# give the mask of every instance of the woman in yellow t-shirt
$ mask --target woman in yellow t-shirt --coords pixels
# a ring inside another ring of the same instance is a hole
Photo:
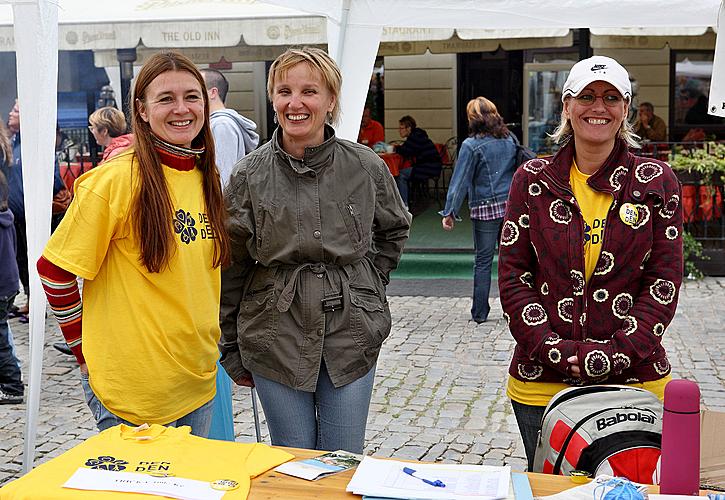
[[[218,355],[219,323],[220,266],[229,260],[228,238],[223,227],[224,207],[209,120],[209,103],[202,76],[189,59],[175,52],[162,52],[151,57],[144,65],[135,81],[132,111],[133,147],[76,180],[74,199],[65,218],[48,243],[37,266],[51,306],[67,342],[78,361],[87,402],[100,430],[122,423],[138,424],[190,425],[194,434],[205,437],[209,431]],[[82,302],[78,290],[77,275],[85,279]]]
[[[562,147],[553,157],[530,160],[517,170],[512,183],[502,229],[499,263],[499,284],[502,307],[516,346],[510,368],[507,392],[513,405],[531,471],[544,408],[557,391],[573,385],[606,383],[629,384],[651,390],[661,398],[670,374],[670,364],[660,340],[675,312],[682,275],[682,219],[680,185],[667,163],[632,155],[627,148],[638,144],[626,117],[632,91],[627,71],[612,58],[596,56],[574,64],[562,91],[563,110],[561,123],[553,137]]]

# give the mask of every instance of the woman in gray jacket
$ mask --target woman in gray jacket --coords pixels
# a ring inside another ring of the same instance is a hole
[[[337,138],[331,125],[339,114],[340,70],[322,49],[290,49],[276,59],[270,69],[267,90],[279,125],[270,141],[243,159],[235,168],[225,193],[233,264],[222,273],[221,323],[222,331],[222,364],[236,384],[257,387],[274,445],[362,452],[375,368],[382,342],[390,333],[391,321],[385,289],[391,271],[396,268],[410,228],[410,218],[386,165],[368,147]]]

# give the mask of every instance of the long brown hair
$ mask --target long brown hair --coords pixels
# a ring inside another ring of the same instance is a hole
[[[146,90],[156,77],[168,71],[185,71],[194,76],[199,83],[204,102],[205,119],[201,130],[192,143],[192,147],[206,147],[197,164],[203,175],[203,190],[207,214],[215,236],[214,241],[213,266],[227,265],[230,256],[229,239],[225,229],[226,214],[219,175],[216,167],[214,142],[209,122],[209,102],[203,78],[190,59],[174,51],[162,51],[149,58],[140,71],[134,85],[132,113],[132,129],[134,133],[135,156],[139,165],[140,185],[132,207],[137,216],[133,225],[141,248],[141,261],[149,272],[158,272],[167,265],[175,247],[172,228],[173,208],[158,154],[153,146],[151,126],[141,118],[139,107],[146,98]]]
[[[469,101],[466,108],[469,125],[469,131],[472,136],[490,135],[496,138],[504,138],[509,135],[509,131],[505,124],[494,103],[485,97],[479,96]]]

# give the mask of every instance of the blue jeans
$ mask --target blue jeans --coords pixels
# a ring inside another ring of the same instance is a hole
[[[502,223],[502,218],[491,220],[472,220],[475,255],[474,272],[474,284],[471,314],[474,321],[478,323],[486,321],[490,310],[489,299],[492,263],[500,228]]]
[[[400,169],[399,174],[395,179],[396,183],[402,199],[406,207],[409,205],[409,183],[413,168],[411,167]]]
[[[363,377],[336,389],[331,381],[323,360],[315,392],[299,391],[253,373],[253,378],[263,408],[273,445],[333,451],[342,449],[355,453],[362,453],[364,445],[365,431],[375,372],[375,366]]]
[[[24,392],[24,388],[21,377],[21,372],[19,362],[14,352],[14,348],[8,323],[8,311],[13,302],[15,295],[0,297],[0,389],[7,394],[12,395],[22,396]]]
[[[512,400],[511,402],[523,442],[528,464],[528,471],[533,472],[534,457],[537,445],[539,431],[541,430],[542,419],[546,408],[545,406],[540,406],[526,405]]]
[[[125,424],[131,426],[136,426],[140,424],[127,421],[114,414],[103,405],[97,397],[90,386],[88,377],[81,375],[81,381],[86,402],[96,422],[97,428],[101,431],[120,424]],[[192,434],[204,438],[208,437],[212,418],[212,412],[214,405],[214,398],[195,410],[175,421],[165,424],[166,426],[173,427],[190,426]]]

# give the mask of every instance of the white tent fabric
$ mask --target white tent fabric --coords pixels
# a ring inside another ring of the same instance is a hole
[[[54,128],[56,109],[58,22],[64,27],[78,25],[85,29],[74,43],[95,37],[113,49],[120,39],[135,46],[141,36],[133,25],[160,21],[178,23],[179,29],[159,37],[178,46],[208,40],[204,32],[225,31],[223,23],[251,19],[255,26],[263,26],[267,38],[281,41],[286,35],[302,37],[292,43],[316,43],[303,38],[318,36],[314,31],[315,16],[325,17],[330,51],[341,66],[344,80],[340,104],[344,112],[338,131],[340,136],[354,140],[357,133],[370,75],[381,37],[402,35],[392,27],[422,28],[443,31],[406,32],[449,37],[453,29],[468,30],[494,29],[525,30],[530,35],[537,29],[553,30],[586,27],[593,29],[634,28],[699,28],[716,24],[719,0],[537,0],[264,0],[125,0],[110,2],[91,0],[60,0],[60,12],[57,0],[0,0],[0,27],[13,25],[12,41],[6,32],[0,32],[0,48],[12,44],[17,52],[19,100],[22,111],[24,175],[27,217],[30,268],[32,277],[30,387],[28,399],[23,470],[28,471],[33,462],[41,377],[45,302],[34,265],[49,234],[50,205],[52,177]],[[718,40],[710,104],[725,112],[725,70],[724,65],[725,40]],[[272,17],[267,3],[275,4],[279,16],[305,21],[298,30],[279,30],[279,25],[266,25]],[[197,34],[184,35],[187,21],[211,23]],[[73,37],[65,30],[62,44],[73,42]],[[208,35],[209,41],[219,42],[225,34],[214,35]],[[106,30],[121,25],[120,32]]]
[[[34,455],[42,373],[46,300],[34,264],[40,256],[50,233],[51,204],[54,157],[57,75],[58,62],[57,41],[57,4],[49,1],[11,0],[14,17],[14,32],[17,49],[18,100],[21,113],[22,135],[21,152],[23,160],[23,176],[31,295],[30,300],[30,367],[29,388],[27,396],[23,467],[25,473],[32,467]]]
[[[337,129],[339,136],[352,140],[356,139],[364,103],[364,97],[378,46],[373,40],[359,38],[373,35],[372,27],[399,26],[439,28],[454,27],[458,29],[491,29],[590,28],[698,28],[715,25],[719,0],[618,0],[615,4],[609,0],[566,0],[552,1],[530,0],[403,0],[395,2],[388,0],[262,0],[270,3],[328,17],[328,27],[335,26],[342,34],[338,46],[342,48],[329,51],[341,67],[343,75],[343,86],[340,97],[343,114]]]

